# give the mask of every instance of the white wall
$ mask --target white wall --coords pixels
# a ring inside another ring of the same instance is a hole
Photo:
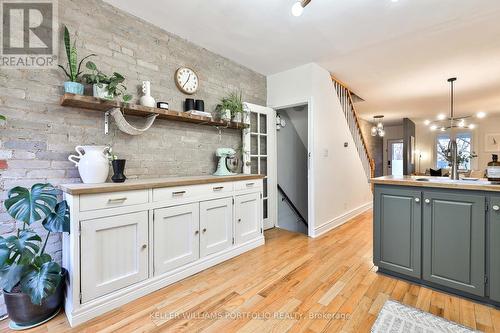
[[[311,63],[280,73],[268,76],[267,81],[268,95],[268,106],[276,108],[309,103],[310,128],[309,133],[309,150],[311,154],[309,181],[310,186],[309,235],[315,237],[337,226],[370,207],[372,200],[370,187],[350,133],[338,99],[333,86],[329,72],[316,64]],[[348,142],[348,147],[344,148],[344,142]]]

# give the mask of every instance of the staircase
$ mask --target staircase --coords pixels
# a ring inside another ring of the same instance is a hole
[[[366,175],[368,179],[373,178],[375,174],[375,163],[367,147],[366,141],[363,135],[353,101],[353,93],[342,83],[333,77],[332,80],[346,119],[361,161]]]

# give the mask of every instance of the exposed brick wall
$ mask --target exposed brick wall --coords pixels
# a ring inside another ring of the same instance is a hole
[[[109,136],[104,135],[103,112],[94,112],[59,106],[59,100],[65,78],[60,70],[7,70],[1,69],[0,74],[0,113],[6,116],[8,120],[0,129],[0,160],[6,160],[7,165],[0,166],[0,187],[3,201],[9,188],[20,185],[29,186],[38,182],[49,182],[53,184],[79,182],[78,171],[67,159],[76,145],[91,144],[112,146],[116,154],[127,159],[126,175],[132,178],[209,174],[215,170],[214,150],[219,147],[238,147],[241,142],[241,133],[236,130],[224,130],[220,142],[217,129],[207,126],[158,120],[151,129],[141,136],[134,137],[120,132],[112,123]],[[199,91],[192,97],[205,100],[206,110],[212,111],[220,98],[235,89],[242,89],[246,101],[264,105],[266,100],[266,77],[208,51],[98,0],[59,0],[60,25],[67,25],[73,37],[76,33],[79,58],[90,53],[99,55],[92,60],[105,72],[117,71],[127,77],[126,85],[137,101],[142,80],[151,80],[152,95],[158,101],[169,101],[171,109],[182,110],[182,102],[187,96],[178,91],[173,79],[176,68],[186,65],[197,71],[201,82]],[[14,231],[15,225],[2,206],[0,210],[0,234],[5,235]],[[60,236],[54,235],[49,241],[48,249],[59,262],[61,258]],[[66,62],[61,39],[59,56],[62,64]],[[136,119],[140,124],[144,119]],[[0,314],[4,312],[0,304]]]

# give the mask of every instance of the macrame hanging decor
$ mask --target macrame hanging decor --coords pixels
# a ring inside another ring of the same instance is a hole
[[[136,136],[142,134],[150,128],[153,124],[158,114],[152,114],[146,117],[146,122],[142,128],[138,128],[130,124],[125,118],[123,114],[119,108],[115,108],[110,111],[110,115],[114,118],[118,128],[125,133]]]

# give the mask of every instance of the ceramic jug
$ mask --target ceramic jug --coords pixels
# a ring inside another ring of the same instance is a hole
[[[107,156],[110,147],[104,146],[78,146],[74,148],[78,155],[69,155],[68,160],[74,163],[78,170],[83,183],[93,184],[106,182],[109,171],[109,162]]]

